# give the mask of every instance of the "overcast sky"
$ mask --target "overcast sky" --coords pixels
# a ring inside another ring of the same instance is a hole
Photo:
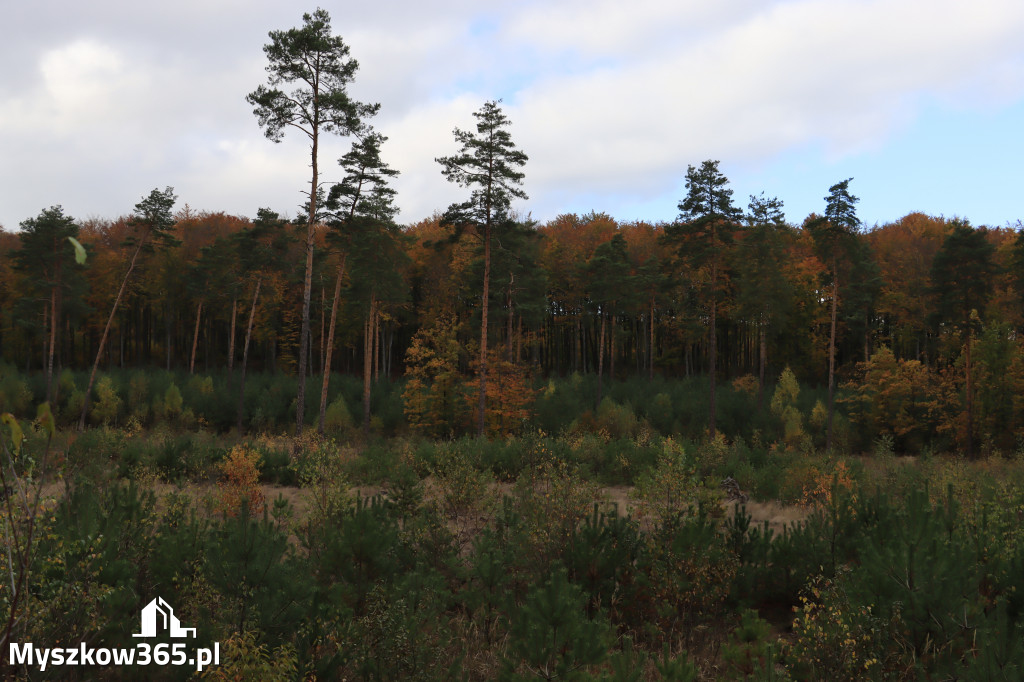
[[[541,221],[569,212],[604,211],[621,220],[673,220],[685,191],[686,166],[718,158],[741,207],[760,191],[783,200],[791,223],[823,209],[827,187],[850,176],[861,219],[870,227],[916,211],[969,218],[974,224],[1005,225],[1024,217],[1024,3],[1019,0],[631,0],[469,1],[322,2],[361,67],[350,91],[357,99],[382,105],[373,125],[388,138],[382,154],[402,174],[396,182],[402,222],[416,222],[468,195],[445,181],[434,158],[456,152],[452,128],[473,128],[473,114],[486,100],[502,98],[515,143],[529,156],[524,187],[531,198],[515,207]],[[178,0],[174,3],[119,0],[0,0],[0,225],[10,229],[54,203],[78,219],[124,216],[153,187],[174,186],[181,207],[252,216],[263,206],[294,216],[310,177],[307,140],[291,132],[277,145],[264,137],[244,96],[266,81],[264,47],[268,31],[300,26],[302,12],[317,8],[272,0]],[[341,179],[335,162],[352,142],[335,136],[321,147],[320,167],[327,180]]]

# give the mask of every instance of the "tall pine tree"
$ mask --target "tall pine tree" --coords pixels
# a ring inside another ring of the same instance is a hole
[[[719,160],[705,160],[698,169],[689,165],[686,177],[687,196],[677,205],[680,213],[676,223],[665,229],[666,240],[676,248],[679,258],[687,262],[694,270],[707,273],[702,293],[709,310],[709,334],[708,351],[710,388],[709,399],[709,435],[714,437],[716,429],[717,317],[719,300],[723,294],[727,257],[733,243],[734,233],[743,214],[732,202],[733,190],[727,188],[728,180],[719,169]]]
[[[395,190],[388,185],[388,180],[398,175],[398,171],[390,168],[380,157],[380,146],[387,138],[375,132],[369,131],[354,143],[351,150],[339,160],[339,165],[347,172],[342,182],[332,186],[327,198],[330,231],[329,240],[338,254],[338,267],[329,323],[325,365],[322,383],[318,428],[322,435],[325,427],[328,392],[338,306],[341,293],[341,287],[349,255],[355,249],[364,254],[380,245],[380,239],[387,240],[397,229],[393,223],[398,210],[393,205]],[[370,377],[364,366],[364,431],[369,429],[369,407]],[[384,263],[378,263],[379,268],[388,269]]]
[[[831,287],[831,315],[828,358],[829,362],[826,448],[831,449],[833,441],[835,355],[839,294],[840,266],[849,256],[854,244],[854,235],[860,223],[854,206],[860,199],[850,194],[848,187],[852,177],[829,187],[829,195],[825,197],[826,205],[825,216],[808,221],[807,226],[811,233],[819,256],[828,269]]]
[[[518,170],[528,159],[526,154],[516,148],[507,129],[511,122],[503,112],[498,101],[489,101],[474,115],[477,119],[476,134],[456,128],[453,132],[456,142],[462,146],[455,155],[435,159],[442,167],[442,174],[446,179],[472,191],[468,201],[451,205],[443,216],[442,222],[453,227],[457,237],[467,229],[473,230],[481,239],[484,256],[484,268],[481,298],[481,333],[480,337],[478,435],[485,435],[489,290],[491,273],[491,239],[515,225],[510,215],[511,200],[528,198],[521,186],[526,174]]]
[[[126,242],[135,247],[102,334],[96,356],[85,392],[82,410],[79,421],[79,431],[83,431],[90,404],[91,392],[112,324],[125,292],[129,280],[136,267],[140,254],[153,250],[156,246],[169,247],[178,241],[171,232],[174,225],[172,210],[176,198],[171,187],[166,187],[164,191],[155,189],[145,198],[136,205],[130,222],[133,232]]]
[[[303,27],[269,33],[271,42],[263,47],[268,60],[269,86],[260,86],[246,97],[268,139],[279,143],[287,127],[298,130],[309,139],[312,173],[308,198],[305,274],[299,352],[296,434],[301,433],[304,421],[305,383],[308,355],[315,227],[317,223],[320,182],[318,167],[319,136],[325,132],[347,135],[360,131],[365,118],[375,115],[380,105],[359,103],[348,96],[347,88],[358,68],[358,61],[349,57],[349,48],[340,37],[331,34],[330,17],[326,10],[318,9],[312,14],[303,14]],[[287,93],[276,87],[283,84],[295,87]]]
[[[73,218],[64,214],[61,206],[54,206],[41,212],[39,216],[21,222],[20,249],[13,254],[15,268],[24,273],[28,280],[27,288],[34,302],[45,301],[43,307],[46,323],[44,327],[49,333],[45,345],[47,353],[46,372],[46,401],[53,401],[53,383],[54,365],[62,314],[76,291],[80,291],[84,284],[80,268],[74,262],[74,248],[69,239],[78,237],[79,229]]]
[[[756,196],[751,195],[747,218],[749,225],[735,253],[735,268],[738,278],[738,301],[741,314],[756,326],[758,334],[758,373],[759,377],[758,404],[763,409],[764,390],[767,361],[767,341],[769,331],[778,327],[791,305],[792,288],[785,272],[785,263],[792,230],[785,223],[782,200],[767,197],[763,194]]]

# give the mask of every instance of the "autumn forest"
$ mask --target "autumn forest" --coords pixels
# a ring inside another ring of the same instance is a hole
[[[401,224],[385,137],[371,125],[380,107],[348,95],[359,66],[320,8],[298,28],[268,33],[266,82],[244,96],[268,142],[308,142],[309,166],[296,169],[297,208],[257,208],[250,217],[193,208],[169,186],[154,189],[118,217],[80,219],[53,205],[0,234],[0,580],[0,652],[24,642],[136,647],[138,613],[156,594],[167,600],[201,647],[223,647],[224,659],[208,669],[97,666],[103,679],[711,680],[1021,679],[1024,651],[1024,225],[975,226],[965,218],[914,213],[868,227],[858,218],[855,178],[822,180],[820,212],[793,217],[770,189],[742,200],[715,159],[688,164],[674,222],[623,221],[597,210],[536,221],[529,212],[529,158],[499,100],[485,101],[436,167],[466,198],[412,224]],[[7,670],[20,679],[66,679],[59,665],[46,671],[29,653]],[[352,148],[339,160],[319,158],[325,135],[350,139]]]
[[[780,203],[753,196],[744,216],[720,226],[717,236],[688,224],[619,223],[607,214],[563,215],[545,224],[509,219],[493,240],[488,319],[490,350],[496,368],[514,378],[515,403],[529,413],[537,379],[594,376],[593,409],[618,381],[708,377],[713,333],[718,390],[748,390],[766,407],[764,383],[773,386],[785,367],[810,386],[828,386],[831,302],[836,301],[835,370],[840,414],[875,435],[889,433],[901,449],[967,447],[969,432],[987,447],[1013,449],[1022,424],[1017,400],[1024,370],[1016,333],[1023,322],[1024,242],[1013,229],[974,227],[964,222],[915,214],[869,229],[851,231],[833,266],[814,227],[825,220],[813,214],[796,227],[784,221]],[[295,375],[299,353],[304,223],[286,222],[263,208],[255,220],[215,213],[194,213],[186,205],[167,218],[166,230],[140,255],[100,360],[100,370],[174,370],[228,380],[246,358],[247,371]],[[456,235],[436,216],[412,225],[385,229],[367,239],[323,224],[316,227],[307,372],[318,381],[330,356],[332,372],[361,377],[368,367],[371,382],[420,381],[428,394],[440,375],[450,376],[468,393],[478,359],[482,266],[480,238],[468,232]],[[79,224],[55,206],[24,222],[20,232],[2,234],[0,349],[9,368],[55,375],[48,388],[57,406],[72,400],[73,389],[61,391],[60,373],[87,370],[95,357],[104,326],[143,227],[138,216]],[[434,409],[427,394],[411,425],[456,435],[471,430],[470,405]],[[964,368],[968,334],[976,347],[973,430],[967,430]],[[953,278],[954,262],[977,258],[975,282]],[[89,252],[86,265],[78,265],[67,236],[77,237]],[[510,422],[496,415],[494,430],[521,431],[529,419]],[[497,392],[488,406],[498,411],[511,405]],[[715,171],[715,163],[693,170],[695,194],[703,170]],[[893,391],[913,397],[895,405]],[[311,408],[305,420],[315,426],[317,413]],[[965,309],[957,297],[975,296]]]

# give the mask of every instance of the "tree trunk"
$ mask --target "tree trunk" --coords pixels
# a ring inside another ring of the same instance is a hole
[[[237,305],[237,298],[233,297],[232,304],[232,311],[230,327],[228,357],[227,366],[229,377],[233,371],[234,351],[236,331]]]
[[[575,352],[573,366],[573,372],[582,372],[582,336],[583,334],[581,322],[581,314],[576,314],[576,321],[574,339],[574,348]]]
[[[615,342],[616,338],[616,332],[617,318],[613,313],[611,320],[609,335],[609,380],[610,382],[614,381],[615,375],[615,366],[616,346]]]
[[[484,276],[482,296],[482,308],[479,371],[479,377],[480,381],[478,403],[478,436],[482,438],[485,434],[486,414],[487,349],[488,329],[489,288],[491,260],[491,229],[488,206],[488,221],[485,226],[484,237]]]
[[[321,391],[318,430],[319,434],[324,435],[328,392],[332,360],[337,311],[342,281],[346,265],[347,253],[343,255],[339,265],[333,297],[330,319],[328,329]]]
[[[507,329],[506,333],[507,343],[507,360],[511,365],[513,362],[513,323],[514,319],[513,304],[513,297],[514,273],[509,273],[510,280],[507,295]]]
[[[375,301],[371,296],[370,309],[364,324],[364,355],[363,378],[363,428],[365,437],[369,437],[370,431],[370,421],[371,417],[370,410],[373,346],[373,322]]]
[[[50,336],[48,347],[47,378],[46,400],[51,403],[54,402],[53,380],[55,349],[58,337],[57,331],[59,327],[59,312],[61,305],[61,299],[59,286],[54,286],[51,291]],[[59,267],[57,281],[60,282]]]
[[[166,358],[166,370],[170,373],[172,361],[172,334],[173,320],[170,315],[165,315],[165,344],[166,350],[165,354]]]
[[[129,267],[123,279],[110,314],[101,337],[95,360],[86,389],[78,427],[79,432],[84,430],[90,402],[91,392],[113,320],[125,291],[128,280],[134,269],[138,256],[142,249],[148,236],[148,230],[141,237],[130,262]]]
[[[838,276],[835,270],[835,261],[833,261],[833,283],[829,353],[828,399],[826,449],[831,451],[833,440],[833,424],[834,390],[835,346],[836,337],[838,292]]]
[[[324,314],[325,306],[325,291],[323,285],[321,285],[321,296],[320,345],[319,361],[321,371],[324,372],[325,354],[325,318]]]
[[[199,301],[197,308],[197,313],[190,360],[189,367],[189,375],[193,374],[199,335],[201,316],[203,302]]]
[[[312,171],[306,245],[306,258],[303,294],[302,317],[299,348],[298,383],[296,409],[296,437],[301,435],[304,422],[305,388],[308,357],[308,346],[310,339],[310,306],[312,282],[315,228],[316,220],[318,177],[318,143],[319,109],[314,114],[312,129],[311,161]]]
[[[972,357],[971,348],[972,344],[973,330],[969,329],[967,337],[966,360],[966,408],[967,424],[966,443],[968,459],[974,459],[973,436],[973,402]]]
[[[712,284],[710,330],[709,351],[709,371],[710,385],[709,408],[709,436],[714,439],[716,432],[716,382],[717,338],[716,334],[717,320],[717,258],[712,263]]]
[[[760,327],[760,333],[759,372],[758,404],[759,411],[763,411],[764,404],[765,380],[767,357],[767,326],[763,321]]]
[[[261,286],[262,278],[258,278],[257,281],[252,302],[245,340],[243,348],[243,354],[240,380],[237,422],[237,430],[240,436],[243,432],[244,402],[245,379],[247,364],[248,354],[256,309]]]
[[[597,388],[596,407],[599,407],[602,399],[603,379],[604,342],[605,341],[606,321],[603,309],[600,314],[601,320],[598,348],[598,377]]]
[[[655,298],[652,293],[651,302],[651,311],[649,323],[650,342],[649,365],[649,379],[653,382],[654,374],[655,340],[655,326],[654,322],[655,306]]]
[[[381,337],[380,336],[380,325],[379,304],[373,295],[371,308],[372,316],[373,343],[374,355],[374,376],[375,380],[379,380],[380,376]]]

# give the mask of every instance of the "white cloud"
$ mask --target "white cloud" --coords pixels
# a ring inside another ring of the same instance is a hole
[[[821,142],[837,156],[880,144],[894,129],[909,123],[921,98],[963,92],[995,66],[1020,79],[1017,39],[1024,24],[1024,4],[988,3],[989,7],[948,1],[924,3],[910,0],[865,3],[851,0],[844,2],[807,1],[778,4],[764,12],[751,13],[724,30],[690,43],[674,43],[643,51],[647,57],[578,74],[556,74],[522,90],[510,115],[516,123],[516,138],[531,156],[530,178],[541,186],[645,193],[645,188],[664,185],[681,167],[711,157],[753,162],[792,146]],[[630,21],[611,11],[607,22],[622,20],[635,27],[679,20],[686,12],[665,11],[662,15],[634,16]],[[566,42],[594,49],[590,36],[568,33],[563,43],[547,40],[552,50]]]
[[[397,182],[403,221],[418,220],[466,195],[444,181],[433,158],[455,152],[452,127],[471,128],[474,113],[485,100],[503,96],[516,144],[528,154],[526,188],[532,199],[521,207],[540,217],[552,216],[577,197],[624,197],[636,205],[679,189],[687,165],[718,157],[731,166],[755,167],[791,149],[821,148],[832,162],[881,146],[915,121],[923,106],[997,108],[1024,98],[1024,4],[1016,0],[729,0],[720,2],[637,0],[628,4],[612,0],[491,3],[483,9],[468,0],[421,3],[391,2],[355,7],[324,0],[335,24],[361,65],[351,92],[358,98],[383,104],[374,126],[390,137],[383,154],[402,174]],[[152,187],[172,184],[193,207],[251,213],[259,205],[294,213],[309,168],[306,141],[290,134],[280,146],[264,139],[243,97],[265,79],[263,48],[268,31],[300,25],[302,12],[269,0],[186,0],[171,7],[107,0],[87,4],[45,0],[17,5],[0,34],[0,55],[9,65],[0,76],[0,183],[10,190],[0,218],[8,227],[51,203],[77,201],[79,214],[117,215]],[[337,139],[326,142],[319,165],[327,176],[350,143]]]

